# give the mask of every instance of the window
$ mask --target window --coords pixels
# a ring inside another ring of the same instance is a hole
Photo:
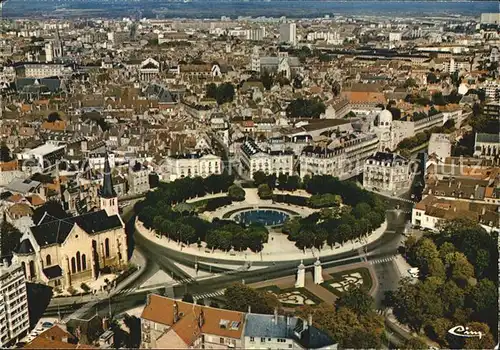
[[[250,342],[254,342],[255,340],[255,338],[254,337],[250,337]]]
[[[224,344],[224,339],[222,336],[220,339],[220,344]]]
[[[51,257],[49,253],[46,257],[46,266],[50,266],[51,264]]]
[[[266,339],[267,338],[261,338],[261,343],[265,343]]]
[[[290,344],[289,343],[288,348],[292,348],[292,346],[294,345]]]
[[[105,257],[109,257],[110,256],[109,245],[109,238],[106,238],[105,241]]]
[[[74,256],[71,260],[71,273],[76,273],[76,264]]]
[[[82,270],[86,270],[87,269],[86,264],[86,255],[84,254],[82,254]]]
[[[77,252],[76,255],[76,259],[77,271],[80,272],[81,270],[81,259],[80,252]]]

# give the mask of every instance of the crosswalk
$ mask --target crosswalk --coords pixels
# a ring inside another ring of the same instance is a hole
[[[114,295],[118,295],[129,294],[134,293],[139,288],[130,288],[126,289],[123,289],[115,293]]]
[[[185,278],[176,280],[176,284],[186,284],[191,283],[196,281],[196,279],[192,277],[187,277]]]
[[[372,265],[383,263],[384,263],[392,261],[396,259],[396,256],[392,256],[390,257],[380,258],[368,261]]]
[[[223,289],[218,291],[206,293],[193,295],[193,299],[196,300],[204,299],[207,298],[211,298],[224,295],[225,289]]]

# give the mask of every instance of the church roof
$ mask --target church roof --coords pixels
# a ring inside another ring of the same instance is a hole
[[[19,253],[17,254],[30,254],[34,252],[34,249],[29,239],[24,239],[20,244],[17,252]]]
[[[31,227],[31,230],[35,239],[41,247],[53,244],[59,244],[63,243],[75,225],[76,224],[87,233],[90,235],[101,232],[122,227],[122,223],[118,215],[108,216],[105,210],[98,210],[100,211],[91,212],[73,217],[60,219],[47,214],[46,213],[38,225]]]

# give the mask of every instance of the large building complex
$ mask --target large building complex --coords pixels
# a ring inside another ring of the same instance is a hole
[[[253,179],[254,172],[261,171],[267,175],[274,174],[278,176],[281,174],[293,175],[294,171],[294,156],[293,152],[279,151],[264,151],[252,140],[246,140],[238,150],[237,156],[238,162],[238,168],[241,174],[246,177]]]
[[[366,159],[363,174],[363,188],[385,191],[392,193],[398,193],[403,190],[409,190],[413,178],[411,172],[409,160],[397,154],[391,153],[377,152]]]
[[[299,157],[300,167],[300,177],[303,178],[307,175],[330,175],[335,176],[341,179],[347,179],[358,175],[363,172],[365,160],[379,148],[379,139],[373,134],[353,133],[346,136],[342,136],[328,147],[306,146]]]
[[[166,157],[160,168],[159,174],[164,181],[174,181],[181,178],[188,177],[194,177],[198,176],[203,177],[207,177],[211,175],[217,175],[222,173],[223,167],[222,161],[220,157],[212,154],[194,153],[190,154],[180,154]]]

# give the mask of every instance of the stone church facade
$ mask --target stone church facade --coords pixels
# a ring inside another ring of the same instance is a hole
[[[46,213],[41,220],[26,233],[22,237],[18,250],[14,255],[14,259],[24,267],[27,280],[62,288],[79,287],[81,283],[97,279],[101,270],[106,267],[122,268],[128,263],[126,229],[118,210],[118,200],[113,188],[109,163],[106,158],[103,185],[99,195],[100,205],[99,210],[68,218],[57,218]]]

